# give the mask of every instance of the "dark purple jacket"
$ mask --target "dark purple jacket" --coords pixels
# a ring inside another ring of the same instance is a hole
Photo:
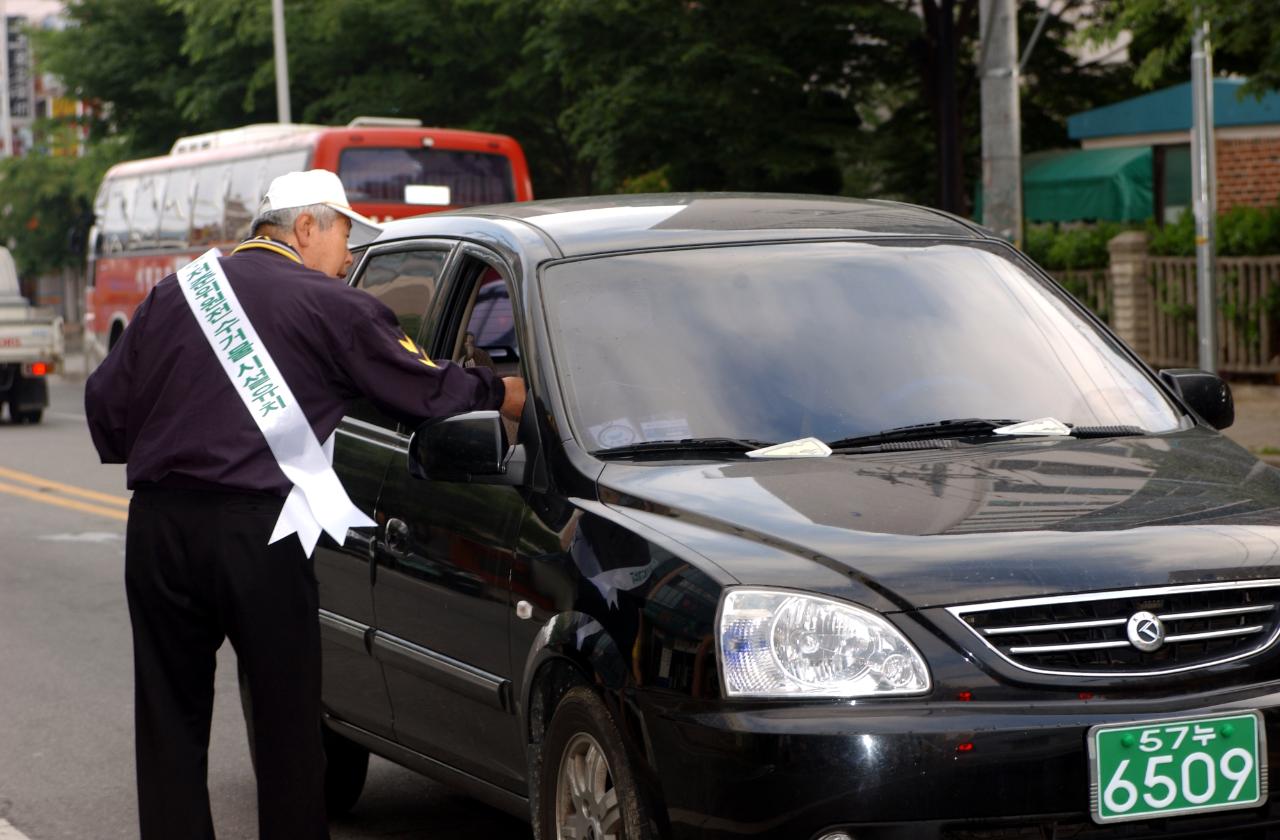
[[[256,424],[209,345],[173,274],[152,289],[119,341],[88,380],[84,399],[92,438],[103,463],[127,463],[128,486],[215,487],[287,495],[291,485],[278,466]],[[422,351],[406,338],[393,313],[374,297],[294,261],[292,250],[272,242],[273,249],[245,246],[220,261],[233,290],[321,442],[333,432],[351,400],[364,395],[385,412],[412,425],[431,417],[501,407],[504,383],[487,368],[463,368],[450,362],[426,363]]]

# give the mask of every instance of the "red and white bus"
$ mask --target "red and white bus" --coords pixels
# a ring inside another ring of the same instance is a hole
[[[288,171],[323,167],[338,174],[354,209],[378,221],[475,205],[529,200],[534,196],[522,147],[508,136],[468,131],[422,127],[416,120],[360,118],[345,127],[287,124],[262,124],[178,139],[169,155],[120,163],[107,171],[95,201],[95,225],[90,235],[85,303],[85,340],[99,358],[116,343],[139,303],[159,280],[215,245],[227,249],[245,238],[260,199],[272,179]]]

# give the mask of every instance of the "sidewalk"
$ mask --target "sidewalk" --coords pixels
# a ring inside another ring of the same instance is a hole
[[[1233,383],[1232,390],[1235,406],[1235,423],[1222,433],[1273,465],[1280,466],[1280,386]]]

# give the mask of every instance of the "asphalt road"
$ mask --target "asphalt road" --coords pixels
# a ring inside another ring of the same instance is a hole
[[[123,467],[100,465],[85,430],[79,377],[55,378],[44,424],[21,427],[0,421],[0,840],[106,840],[137,837],[132,736],[132,656],[123,582],[123,541],[127,500]],[[381,838],[530,838],[527,825],[388,762],[374,758],[363,797],[351,814],[332,823],[333,840]],[[256,838],[255,790],[237,692],[233,654],[226,644],[220,653],[209,761],[209,785],[217,834],[223,840]]]

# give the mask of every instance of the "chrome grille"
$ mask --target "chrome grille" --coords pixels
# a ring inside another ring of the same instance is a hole
[[[1280,580],[1259,580],[1112,591],[974,604],[947,609],[990,648],[1013,665],[1031,672],[1077,676],[1126,675],[1158,675],[1190,670],[1246,657],[1270,646],[1280,634]],[[1134,635],[1131,625],[1144,627],[1154,636],[1158,627],[1163,640],[1154,650],[1140,650],[1135,642],[1150,642]],[[1148,615],[1158,618],[1158,623],[1146,620]]]

